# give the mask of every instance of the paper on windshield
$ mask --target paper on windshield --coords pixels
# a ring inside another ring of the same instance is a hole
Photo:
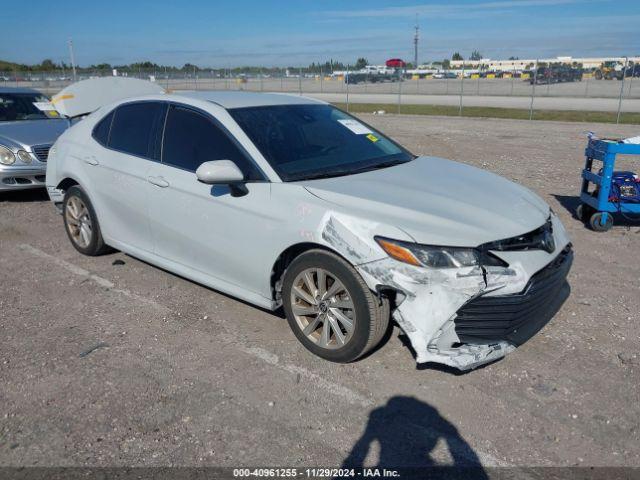
[[[361,123],[356,120],[352,119],[339,119],[337,121],[354,133],[359,135],[363,135],[372,134],[372,130],[367,127]]]
[[[44,112],[53,111],[55,110],[55,107],[50,103],[52,102],[33,102],[33,105],[39,110]]]

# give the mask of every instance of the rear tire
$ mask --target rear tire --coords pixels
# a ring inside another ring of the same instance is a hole
[[[72,244],[76,250],[85,255],[91,256],[95,256],[103,254],[109,251],[109,247],[104,243],[96,214],[88,197],[82,188],[78,185],[74,185],[67,190],[63,202],[63,215],[65,230]]]
[[[378,344],[384,335],[389,324],[389,300],[375,296],[352,265],[337,255],[321,249],[315,249],[306,252],[294,259],[285,272],[282,293],[284,310],[289,324],[296,337],[309,351],[322,358],[333,362],[346,363],[351,362],[363,356]]]
[[[589,221],[592,215],[595,211],[595,209],[589,205],[585,204],[581,204],[577,207],[576,212],[576,217],[580,220],[586,223]]]

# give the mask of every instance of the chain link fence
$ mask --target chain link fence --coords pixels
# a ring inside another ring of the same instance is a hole
[[[593,72],[582,72],[578,75],[560,76],[547,75],[542,67],[523,72],[483,72],[466,68],[422,74],[398,70],[383,74],[350,70],[338,71],[311,70],[306,68],[272,69],[240,68],[177,70],[146,70],[118,69],[117,75],[154,81],[170,90],[239,90],[259,92],[282,92],[311,95],[336,103],[361,103],[391,105],[401,113],[405,105],[444,105],[457,107],[461,115],[467,106],[529,109],[531,119],[535,110],[576,110],[617,112],[619,121],[622,112],[640,112],[640,65],[634,67],[625,66],[625,70],[618,79],[597,79]],[[55,72],[0,72],[0,86],[35,88],[51,96],[74,81],[68,70]],[[113,70],[95,70],[79,69],[76,80],[113,75]]]

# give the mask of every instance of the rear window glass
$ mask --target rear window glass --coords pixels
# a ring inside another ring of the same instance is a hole
[[[150,102],[124,105],[116,109],[108,142],[109,147],[126,153],[149,158],[155,158],[155,143],[157,139],[157,130],[161,115],[164,110],[164,105],[160,103]]]
[[[109,138],[109,134],[114,114],[114,112],[112,111],[98,123],[94,129],[93,134],[94,139],[103,146],[107,146]]]

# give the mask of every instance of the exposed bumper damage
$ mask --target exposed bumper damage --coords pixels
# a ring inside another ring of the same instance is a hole
[[[553,262],[570,243],[564,228],[556,216],[552,215],[553,233],[556,247],[552,254],[539,250],[503,252],[494,252],[508,263],[509,267],[474,267],[439,269],[432,269],[408,265],[382,255],[372,239],[378,225],[351,221],[350,217],[330,214],[324,223],[322,238],[328,245],[337,250],[352,261],[371,289],[390,288],[397,292],[396,307],[392,314],[396,321],[411,341],[418,363],[436,362],[463,370],[468,370],[501,358],[516,348],[515,344],[502,338],[485,342],[462,343],[456,331],[455,319],[461,307],[480,296],[491,296],[502,297],[517,294],[526,299],[524,290],[530,283],[532,276]],[[366,260],[376,256],[376,260]]]

